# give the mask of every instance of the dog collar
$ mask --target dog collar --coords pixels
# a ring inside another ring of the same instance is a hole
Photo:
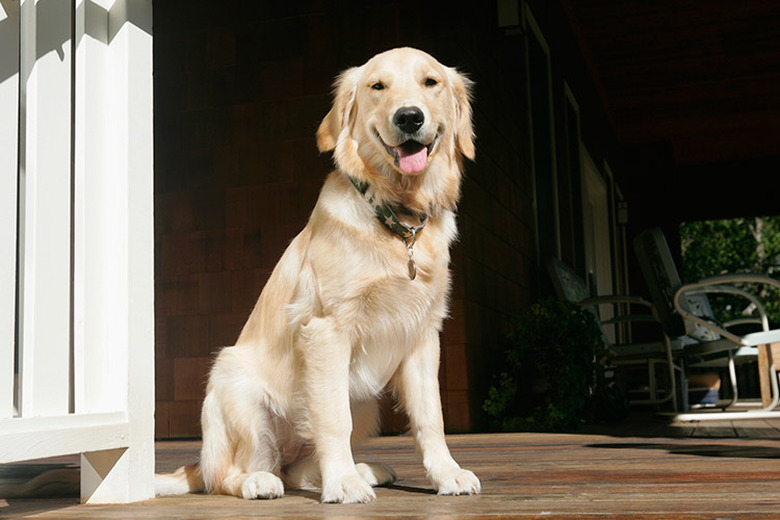
[[[407,248],[409,258],[408,265],[408,273],[411,280],[414,280],[416,276],[416,265],[413,254],[413,249],[418,235],[422,230],[427,222],[428,216],[424,213],[418,213],[417,217],[420,221],[420,226],[409,226],[400,221],[391,207],[385,204],[377,204],[375,194],[370,183],[366,182],[361,182],[351,176],[347,176],[355,188],[371,206],[374,210],[375,215],[378,221],[387,229],[392,233],[400,237]]]

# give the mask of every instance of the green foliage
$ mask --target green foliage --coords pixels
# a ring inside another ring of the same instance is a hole
[[[605,381],[604,370],[607,354],[605,343],[600,329],[593,314],[572,303],[550,298],[539,302],[513,320],[508,338],[510,346],[506,354],[506,370],[495,377],[483,407],[492,420],[495,428],[505,431],[531,430],[536,431],[566,431],[574,429],[583,422],[591,420],[616,404]],[[618,396],[618,409],[623,400]]]
[[[680,229],[681,233],[683,263],[682,268],[684,282],[692,282],[707,277],[726,273],[747,272],[755,272],[777,277],[780,271],[780,217],[771,217],[693,222],[683,224]],[[754,312],[745,300],[731,296],[711,295],[709,299],[718,320],[724,322]],[[771,321],[776,324],[780,323],[780,299],[777,292],[767,287],[745,286],[744,288],[754,293],[763,301],[767,303],[767,310]]]

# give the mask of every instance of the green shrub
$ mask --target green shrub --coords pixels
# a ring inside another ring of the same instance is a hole
[[[514,319],[508,337],[509,348],[506,353],[506,370],[495,376],[483,408],[491,418],[494,428],[505,431],[568,431],[576,429],[580,424],[625,409],[625,399],[606,383],[604,365],[608,362],[607,349],[600,329],[593,314],[572,303],[549,298],[540,301]]]

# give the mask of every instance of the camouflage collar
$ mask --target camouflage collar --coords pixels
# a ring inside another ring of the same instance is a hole
[[[347,176],[355,188],[371,206],[374,210],[377,220],[388,230],[402,239],[407,248],[409,256],[408,266],[410,279],[414,279],[416,275],[416,266],[413,256],[413,247],[418,235],[422,230],[427,222],[428,216],[424,213],[418,213],[416,215],[420,222],[420,226],[410,226],[403,223],[397,218],[396,214],[391,207],[385,204],[377,204],[374,190],[370,183],[366,182],[361,182],[351,176]]]

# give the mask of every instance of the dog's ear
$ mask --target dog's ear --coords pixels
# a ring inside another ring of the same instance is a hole
[[[452,86],[455,103],[456,126],[455,131],[455,144],[458,150],[463,156],[473,160],[475,156],[475,147],[474,142],[475,136],[472,123],[471,96],[473,82],[467,77],[453,68],[448,68],[447,70]]]
[[[341,133],[348,125],[356,94],[357,80],[361,68],[354,67],[345,71],[338,76],[334,85],[334,98],[332,107],[319,126],[317,133],[317,141],[318,147],[321,152],[331,151],[335,148]]]

